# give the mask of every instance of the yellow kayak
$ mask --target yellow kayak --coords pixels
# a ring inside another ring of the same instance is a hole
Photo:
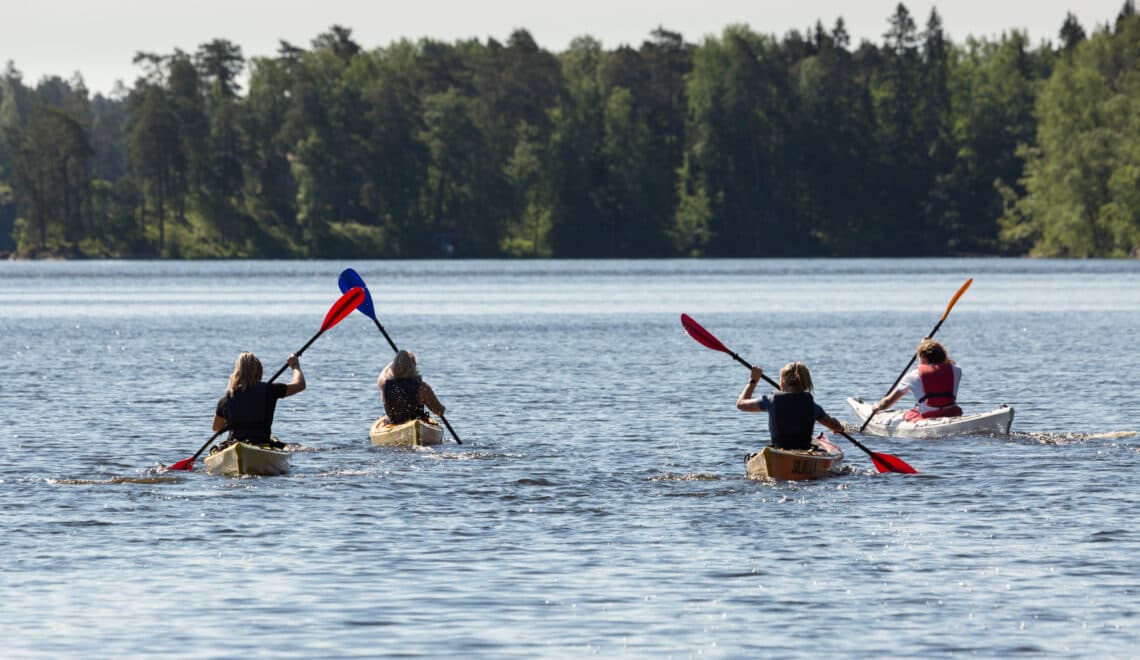
[[[818,479],[838,472],[841,468],[844,456],[843,451],[837,446],[830,442],[822,435],[812,440],[813,448],[809,450],[788,450],[767,446],[746,458],[746,466],[748,477],[754,479],[791,480],[809,480]]]
[[[260,476],[274,476],[288,473],[291,468],[291,452],[268,448],[242,442],[237,442],[208,454],[205,459],[206,471],[211,474],[229,476],[251,475]]]
[[[396,425],[383,423],[385,418],[380,418],[373,425],[370,431],[371,444],[375,446],[418,446],[437,445],[443,443],[443,428],[433,421],[415,420]]]

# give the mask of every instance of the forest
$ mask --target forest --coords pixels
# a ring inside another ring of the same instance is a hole
[[[305,47],[281,41],[275,56],[246,58],[239,46],[223,38],[204,43],[193,52],[136,53],[137,79],[104,95],[89,93],[80,75],[27,83],[13,61],[0,72],[0,254],[13,258],[598,258],[1007,255],[1078,258],[1140,256],[1140,18],[1127,0],[1114,21],[1086,29],[1070,13],[1053,39],[1034,44],[1020,30],[955,43],[946,36],[936,8],[922,22],[901,3],[884,21],[882,42],[852,44],[842,19],[778,37],[733,24],[695,44],[661,26],[639,46],[604,50],[596,39],[581,37],[559,54],[543,49],[521,28],[505,40],[401,41],[369,49],[354,41],[351,29],[335,24]]]

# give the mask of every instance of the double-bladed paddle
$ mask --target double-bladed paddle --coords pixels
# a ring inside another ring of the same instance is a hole
[[[681,322],[687,334],[699,343],[710,349],[726,353],[743,365],[751,369],[752,365],[737,354],[729,349],[713,335],[688,315],[681,313]],[[839,433],[868,455],[879,472],[893,472],[917,475],[917,471],[903,460],[893,455],[873,452],[845,432]],[[763,379],[779,391],[780,385],[763,374]]]
[[[948,303],[944,313],[927,337],[932,338],[946,319],[957,302],[970,286],[971,286],[973,279],[969,278],[957,291]],[[890,395],[903,377],[910,369],[917,357],[917,352],[911,354],[910,360],[888,390],[885,396]],[[857,432],[862,433],[871,420],[878,411],[874,406],[871,413],[863,422]]]
[[[368,289],[361,276],[353,268],[346,268],[340,275],[338,279],[338,286],[343,291],[358,287],[364,291],[364,302],[357,307],[359,311],[371,319],[387,341],[394,352],[398,352],[398,348],[379,321]],[[444,416],[440,415],[441,420],[458,445],[463,443]]]
[[[349,289],[331,306],[318,332],[309,339],[300,350],[294,352],[298,357],[319,337],[325,332],[336,325],[361,305],[365,298],[365,290],[358,287]],[[223,433],[228,430],[228,426],[216,432],[192,457],[174,463],[168,470],[192,470],[195,460]],[[284,364],[269,380],[270,384],[277,379],[289,364]]]

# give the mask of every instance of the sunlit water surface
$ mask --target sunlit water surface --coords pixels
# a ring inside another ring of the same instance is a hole
[[[524,657],[600,655],[804,657],[1045,654],[1132,657],[1140,640],[1139,407],[1140,264],[1133,262],[778,260],[774,261],[436,262],[0,263],[0,349],[6,369],[0,392],[0,629],[4,656],[74,657],[136,655],[322,657],[396,655]],[[937,334],[966,372],[961,399],[968,410],[1006,403],[1017,409],[1012,438],[970,437],[923,442],[862,437],[867,446],[903,458],[921,475],[877,474],[865,454],[843,440],[850,472],[815,483],[763,483],[744,478],[743,456],[767,441],[762,416],[738,413],[732,405],[748,373],[727,355],[704,348],[683,333],[677,316],[689,312],[734,351],[773,372],[796,358],[812,366],[818,401],[833,415],[852,422],[845,396],[880,397],[967,277],[975,280]],[[272,371],[319,329],[347,265],[368,281],[381,323],[399,346],[414,350],[463,442],[419,451],[368,447],[367,429],[380,412],[374,379],[392,352],[372,321],[356,313],[320,337],[302,357],[310,389],[280,404],[274,432],[297,447],[291,475],[229,479],[162,469],[201,447],[236,353],[252,349]]]

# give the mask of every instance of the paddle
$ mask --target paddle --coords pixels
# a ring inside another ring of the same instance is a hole
[[[752,365],[737,354],[730,350],[713,335],[688,315],[681,313],[681,322],[687,334],[699,343],[711,349],[726,353],[751,370]],[[839,433],[868,455],[879,472],[893,472],[909,474],[917,474],[916,470],[898,457],[888,454],[873,452],[845,432]],[[778,390],[781,386],[763,374],[763,379]]]
[[[322,334],[336,325],[346,317],[365,300],[365,291],[358,287],[345,292],[330,308],[318,332],[309,339],[300,350],[295,353],[298,357]],[[228,426],[218,431],[191,457],[177,462],[168,468],[168,470],[192,470],[195,460],[224,432],[228,430]],[[269,380],[270,384],[276,380],[289,364],[284,364]]]
[[[343,291],[353,288],[361,288],[364,292],[365,301],[356,309],[372,320],[383,335],[394,352],[398,352],[398,348],[383,327],[377,318],[369,291],[361,276],[353,268],[346,268],[340,275],[338,279],[338,287]],[[441,420],[457,444],[464,444],[444,416],[440,415]]]
[[[959,299],[971,285],[973,280],[969,278],[957,291],[949,302],[944,313],[933,329],[926,338],[932,338],[944,322]],[[911,354],[910,360],[884,396],[890,395],[901,380],[910,369],[917,357],[917,352]],[[866,418],[858,429],[858,433],[862,433],[871,420],[878,411],[872,406],[872,413]]]

